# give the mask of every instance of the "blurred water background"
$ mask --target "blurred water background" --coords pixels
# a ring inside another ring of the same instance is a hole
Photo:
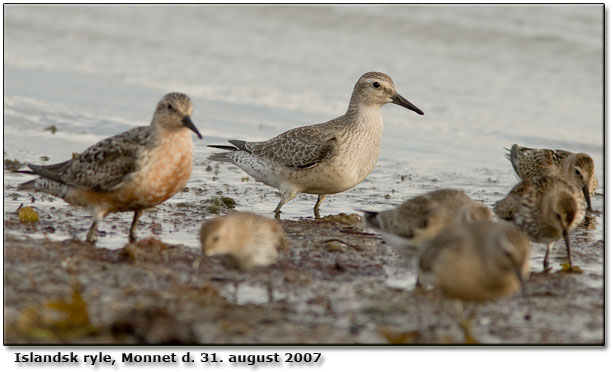
[[[193,120],[204,136],[203,142],[195,139],[195,166],[188,188],[203,188],[208,194],[222,193],[237,200],[237,209],[271,215],[279,199],[274,189],[253,181],[237,168],[223,163],[216,172],[206,171],[212,151],[204,145],[224,143],[228,139],[263,140],[295,127],[327,121],[345,112],[353,86],[362,72],[383,71],[394,79],[398,92],[425,112],[424,117],[392,104],[382,108],[385,125],[378,166],[362,184],[347,192],[329,197],[322,206],[322,215],[355,212],[356,208],[383,210],[421,193],[443,187],[463,188],[470,196],[491,206],[517,182],[503,149],[514,143],[532,147],[560,148],[589,154],[595,159],[600,186],[593,202],[596,209],[603,210],[603,8],[597,5],[573,6],[139,6],[38,6],[4,5],[4,158],[44,164],[63,161],[103,138],[149,122],[156,102],[168,91],[184,91],[194,102]],[[15,185],[30,178],[4,171],[4,214],[13,213],[20,203],[28,203],[28,195],[15,195]],[[180,226],[163,226],[162,240],[196,247],[198,223]],[[316,197],[304,194],[284,207],[282,218],[309,217]],[[100,238],[100,246],[118,247],[128,242],[124,230]],[[161,210],[171,211],[175,203],[199,201],[193,193],[181,193],[164,204]],[[39,200],[34,205],[44,215],[52,208],[71,209],[62,201]],[[90,222],[87,212],[75,208],[81,240]],[[602,221],[599,217],[595,230],[588,231],[592,239],[603,239]],[[127,225],[131,220],[131,213],[107,217]],[[51,239],[65,239],[70,233],[59,227]],[[43,130],[55,125],[57,133]]]

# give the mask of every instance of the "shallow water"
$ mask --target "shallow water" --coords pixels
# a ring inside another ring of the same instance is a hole
[[[163,220],[160,234],[167,243],[182,243],[196,249],[199,223],[211,214],[189,211],[195,220],[188,223],[172,216],[182,202],[195,205],[219,192],[237,200],[237,209],[270,215],[279,200],[275,190],[249,179],[238,168],[220,163],[218,170],[206,171],[212,151],[205,144],[220,144],[229,139],[264,140],[293,127],[325,121],[344,113],[354,83],[363,72],[379,69],[393,77],[398,91],[426,113],[423,117],[394,104],[383,107],[385,127],[378,165],[364,182],[345,193],[328,196],[322,207],[322,215],[354,212],[357,208],[383,210],[421,193],[444,187],[462,188],[473,198],[491,206],[509,191],[516,179],[502,149],[516,143],[533,147],[561,148],[590,154],[595,159],[600,186],[593,202],[595,209],[603,211],[603,91],[602,6],[339,6],[335,7],[219,6],[6,6],[4,16],[4,158],[44,164],[62,161],[99,140],[138,125],[148,124],[156,101],[168,91],[183,91],[194,100],[194,120],[205,140],[195,140],[195,165],[188,189],[142,217],[141,236],[147,236]],[[61,221],[54,232],[29,232],[31,236],[57,240],[75,236],[82,239],[90,222],[86,211],[72,208],[59,200],[41,199],[38,194],[34,204],[26,194],[13,195],[15,185],[30,178],[4,171],[4,218],[22,203],[34,205],[44,219]],[[98,239],[101,247],[118,248],[127,242],[125,225],[131,222],[131,214],[110,215],[100,227],[106,234]],[[301,195],[283,208],[283,219],[311,216],[316,196]],[[588,273],[602,273],[602,261],[580,253],[576,263]],[[588,242],[604,238],[601,214],[593,230],[575,232]],[[534,246],[533,270],[540,270],[544,247]],[[389,285],[407,287],[406,273],[390,277]],[[55,135],[43,129],[52,125],[58,127]],[[553,259],[565,251],[555,248]]]

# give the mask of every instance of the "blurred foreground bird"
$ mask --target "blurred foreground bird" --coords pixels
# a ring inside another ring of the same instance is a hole
[[[527,301],[527,293],[524,282],[529,276],[530,243],[528,238],[519,228],[508,222],[479,221],[472,223],[447,227],[432,239],[426,241],[419,262],[420,277],[424,284],[432,286],[447,296],[457,300],[459,323],[463,330],[467,341],[474,340],[470,332],[470,324],[476,312],[476,307],[468,318],[464,317],[461,301],[479,303],[499,298],[521,290]]]
[[[202,254],[208,256],[222,256],[224,265],[229,268],[241,271],[248,271],[273,264],[276,260],[280,251],[287,252],[289,251],[284,232],[280,225],[274,220],[256,214],[245,212],[233,212],[228,215],[210,220],[204,223],[200,232],[200,238],[202,246]],[[272,300],[272,288],[269,276],[267,287],[269,300]],[[235,277],[234,283],[236,300],[238,289],[238,281]],[[200,260],[194,266],[199,268]]]
[[[417,196],[406,201],[395,208],[379,212],[363,211],[367,225],[381,232],[388,243],[396,248],[398,252],[408,257],[415,256],[423,242],[434,237],[443,229],[453,224],[460,224],[492,219],[490,209],[484,205],[473,200],[461,190],[449,189],[440,189]]]

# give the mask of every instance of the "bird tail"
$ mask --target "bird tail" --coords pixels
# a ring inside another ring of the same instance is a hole
[[[511,161],[511,149],[509,149],[505,147],[504,150],[507,152],[504,155],[507,160]]]
[[[238,150],[237,148],[233,146],[221,145],[207,145],[207,147],[208,147],[225,150],[229,151],[233,151]]]
[[[379,212],[376,212],[364,210],[358,210],[363,213],[364,213],[365,220],[368,226],[375,228],[381,228],[380,224],[377,218]]]
[[[509,155],[508,153],[508,158],[510,161],[516,174],[519,176],[519,162],[521,155],[521,148],[517,144],[513,144],[511,148]]]
[[[209,156],[208,159],[210,160],[224,162],[232,162],[232,160],[229,155],[232,153],[230,152],[224,152],[222,153],[215,153]]]
[[[17,188],[18,191],[37,191],[36,185],[35,184],[37,180],[37,178],[32,180],[19,184]]]
[[[219,153],[214,153],[207,159],[211,160],[225,162],[232,162],[232,158],[229,156],[235,151],[244,151],[251,152],[246,146],[246,141],[240,140],[229,140],[228,142],[234,146],[224,145],[208,145],[208,147],[225,150],[229,152]]]

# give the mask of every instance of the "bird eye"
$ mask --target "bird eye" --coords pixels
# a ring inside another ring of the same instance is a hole
[[[174,110],[174,106],[173,108],[172,104],[169,103],[167,107],[169,110]]]
[[[558,213],[556,213],[556,218],[561,221],[562,218],[560,214]]]
[[[575,171],[576,175],[581,176],[581,171],[579,169],[575,169]]]
[[[373,81],[373,87],[378,88],[380,87],[380,83],[375,81],[374,83]]]

